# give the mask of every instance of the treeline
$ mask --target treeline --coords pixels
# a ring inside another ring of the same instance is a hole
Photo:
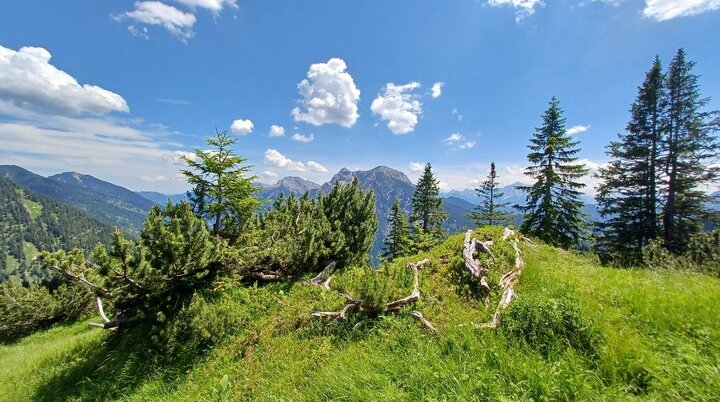
[[[694,62],[687,60],[684,50],[679,49],[665,73],[662,68],[660,59],[656,57],[630,108],[630,119],[623,133],[606,147],[610,161],[597,173],[600,183],[596,197],[602,220],[590,223],[582,210],[581,190],[586,186],[580,181],[590,171],[578,159],[579,141],[567,132],[562,110],[557,99],[553,98],[530,142],[526,175],[534,180],[532,185],[517,187],[527,193],[525,204],[512,206],[523,213],[520,230],[549,244],[566,248],[590,245],[607,265],[658,267],[658,261],[668,261],[665,265],[680,266],[680,261],[669,262],[674,257],[681,258],[689,266],[698,266],[703,258],[711,262],[720,249],[717,235],[703,233],[704,225],[717,219],[717,214],[710,209],[712,198],[706,191],[709,186],[717,185],[720,177],[719,153],[720,147],[716,135],[720,127],[720,111],[704,111],[710,100],[701,96],[697,75],[693,73]],[[507,203],[502,203],[494,163],[487,178],[476,190],[481,202],[473,216],[478,226],[508,223],[514,218]]]
[[[0,266],[0,283],[12,280],[28,286],[35,283],[57,288],[57,283],[52,284],[49,274],[38,264],[33,262],[33,252],[42,251],[70,250],[77,248],[90,251],[99,243],[108,243],[112,228],[93,219],[84,213],[55,200],[19,186],[7,178],[0,175],[0,197],[3,201],[0,205]]]

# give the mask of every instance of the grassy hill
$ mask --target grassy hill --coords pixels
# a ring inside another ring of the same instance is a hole
[[[87,329],[85,322],[53,328],[0,348],[0,400],[196,400],[372,400],[377,401],[464,400],[710,400],[720,395],[720,322],[716,319],[720,298],[720,280],[702,275],[603,268],[592,258],[540,245],[523,244],[526,267],[517,285],[518,299],[505,311],[498,329],[477,329],[474,325],[490,319],[498,294],[493,294],[487,307],[461,275],[463,235],[455,235],[429,253],[396,261],[395,268],[428,256],[432,261],[420,270],[421,299],[416,306],[438,329],[438,335],[423,328],[405,310],[351,330],[358,317],[347,323],[310,320],[312,310],[341,308],[343,299],[322,288],[294,282],[247,288],[229,283],[218,283],[216,292],[196,296],[186,320],[185,332],[171,356],[148,349],[147,335],[141,328],[121,339],[107,332]],[[496,240],[498,271],[507,263],[502,242]],[[208,340],[217,340],[213,348],[200,348]],[[502,272],[492,272],[489,280],[496,281]]]

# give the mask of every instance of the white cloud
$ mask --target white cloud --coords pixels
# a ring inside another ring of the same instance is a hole
[[[458,121],[458,122],[462,121],[463,117],[463,115],[459,113],[458,109],[455,107],[454,106],[451,110],[451,115],[457,116],[456,117]]]
[[[298,85],[299,94],[303,97],[300,101],[301,105],[306,111],[304,112],[297,106],[290,112],[295,121],[302,121],[317,126],[330,123],[334,123],[348,128],[353,126],[359,117],[357,104],[360,96],[360,91],[356,86],[352,77],[346,70],[347,66],[343,59],[333,58],[326,63],[320,63],[312,64],[307,73],[307,79],[302,80]]]
[[[328,172],[328,169],[322,165],[314,161],[308,161],[307,164],[308,169],[315,172],[324,173]]]
[[[301,162],[292,160],[286,157],[276,150],[274,149],[267,149],[264,155],[264,160],[265,164],[271,166],[283,169],[294,171],[305,171],[305,165]]]
[[[540,7],[544,6],[544,2],[541,0],[487,0],[488,5],[497,7],[504,6],[509,6],[515,9],[516,22],[520,22],[525,18],[534,14],[536,7]]]
[[[646,5],[643,11],[644,16],[660,21],[670,20],[677,17],[690,16],[712,11],[720,9],[720,0],[646,0]]]
[[[434,83],[431,89],[432,94],[432,98],[437,98],[441,96],[442,92],[442,88],[445,84],[442,82],[437,82],[435,83]]]
[[[412,82],[404,85],[396,85],[393,83],[387,83],[383,93],[378,95],[371,105],[371,111],[382,119],[388,121],[387,125],[393,134],[406,134],[413,131],[418,121],[418,117],[422,114],[422,104],[412,92],[421,86],[416,82]]]
[[[284,127],[276,125],[271,125],[268,135],[270,137],[281,137],[285,136],[285,131]]]
[[[137,119],[122,119],[107,117],[69,117],[20,109],[8,101],[0,100],[0,113],[3,117],[0,123],[0,136],[2,144],[0,148],[0,164],[15,164],[43,175],[72,170],[87,173],[135,190],[152,189],[159,191],[176,193],[187,190],[187,183],[179,171],[185,166],[180,160],[179,155],[192,156],[184,151],[176,151],[181,146],[171,140],[171,133],[159,125],[145,125]]]
[[[312,142],[314,139],[314,134],[306,135],[299,133],[294,133],[291,138],[294,141],[306,143]]]
[[[445,142],[452,144],[459,141],[461,141],[465,138],[463,136],[456,132],[457,133],[452,133],[450,136],[443,140]]]
[[[186,41],[194,36],[193,27],[197,19],[194,14],[184,12],[174,7],[158,1],[139,1],[134,4],[136,9],[112,17],[117,21],[128,19],[132,20],[138,23],[161,26],[183,41]]]
[[[458,149],[469,149],[474,147],[476,143],[476,141],[467,141],[458,145]]]
[[[581,133],[585,132],[589,130],[591,126],[589,125],[576,125],[566,130],[567,134],[572,135]]]
[[[233,8],[238,8],[235,0],[175,0],[193,9],[198,8],[204,8],[209,10],[216,14],[219,14],[225,6]]]
[[[133,25],[129,25],[127,28],[128,31],[131,35],[148,40],[150,37],[149,38],[149,33],[147,27],[142,27],[142,29],[137,28]]]
[[[419,173],[424,171],[424,167],[425,165],[419,162],[412,162],[408,165],[408,169],[413,173]]]
[[[268,179],[273,179],[278,177],[278,174],[271,171],[265,171],[261,173],[261,176]]]
[[[23,47],[16,51],[0,46],[0,100],[7,100],[22,108],[38,109],[56,113],[76,115],[86,113],[90,113],[98,115],[115,111],[124,112],[130,112],[127,103],[120,95],[94,85],[84,84],[79,84],[76,79],[49,63],[51,59],[51,55],[46,49],[37,47]]]
[[[238,135],[246,135],[252,132],[254,126],[252,121],[248,119],[238,119],[234,120],[231,126],[231,131]]]

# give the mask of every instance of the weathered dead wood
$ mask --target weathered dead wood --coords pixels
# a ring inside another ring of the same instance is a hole
[[[278,282],[289,278],[285,276],[273,271],[251,271],[243,274],[243,281],[246,282]]]
[[[324,264],[323,268],[320,273],[319,273],[308,282],[311,284],[320,285],[322,286],[325,281],[329,278],[336,269],[337,263],[335,260],[326,260]]]
[[[490,288],[486,278],[487,272],[487,268],[475,259],[475,252],[478,251],[485,253],[493,257],[493,255],[489,248],[492,243],[490,242],[480,242],[478,239],[472,238],[473,230],[469,230],[466,232],[463,251],[463,256],[466,268],[471,275],[479,280],[480,285],[486,294],[490,293]]]
[[[96,302],[98,309],[100,315],[104,322],[106,323],[110,322],[110,320],[106,315],[103,308],[102,302],[100,297],[96,297]]]
[[[375,319],[384,312],[395,313],[407,305],[418,301],[420,297],[419,282],[419,270],[431,260],[427,258],[416,263],[411,263],[407,264],[408,268],[412,269],[414,277],[413,291],[406,297],[387,303],[384,309],[368,309],[362,306],[362,301],[357,299],[348,293],[344,293],[346,300],[346,304],[341,311],[316,311],[311,313],[311,317],[316,319],[327,318],[331,318],[346,321],[349,313],[355,311],[361,312],[367,314],[368,318],[360,321],[353,326],[353,331],[357,330],[367,323]],[[434,332],[438,330],[418,311],[414,311],[410,314],[416,318],[427,328]],[[331,290],[329,285],[331,277],[319,285]]]
[[[477,328],[496,328],[500,320],[501,312],[510,305],[510,303],[516,298],[516,294],[514,287],[518,280],[525,266],[524,260],[522,257],[522,252],[517,244],[517,238],[509,240],[515,252],[515,261],[514,268],[503,276],[500,280],[500,286],[503,291],[500,300],[491,320],[489,322],[478,325]],[[505,237],[505,232],[502,236],[506,239],[515,234],[514,231],[510,230],[512,233]]]

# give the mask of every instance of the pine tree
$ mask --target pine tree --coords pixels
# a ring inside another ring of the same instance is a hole
[[[438,181],[434,179],[432,171],[431,164],[427,163],[422,176],[418,182],[412,200],[412,205],[413,211],[410,219],[416,228],[425,232],[431,232],[437,237],[442,234],[441,226],[447,215],[442,208],[442,200],[439,196],[439,192]]]
[[[469,215],[475,222],[476,226],[491,225],[504,225],[509,224],[512,220],[512,214],[507,212],[508,202],[503,203],[499,200],[505,195],[499,191],[499,186],[494,162],[491,162],[490,171],[486,180],[475,190],[481,201],[476,207],[474,212]]]
[[[558,100],[554,97],[550,100],[549,107],[544,114],[542,127],[536,129],[529,148],[528,160],[532,165],[526,168],[525,174],[536,180],[532,186],[521,186],[517,188],[527,192],[526,205],[517,207],[525,213],[520,230],[553,245],[567,248],[577,243],[584,233],[586,224],[582,210],[583,203],[579,198],[582,193],[578,190],[586,186],[576,180],[587,174],[588,170],[583,164],[577,163],[578,143],[565,130],[565,119]]]
[[[193,202],[193,208],[200,217],[212,223],[212,234],[231,239],[236,239],[241,229],[249,222],[260,203],[253,195],[255,190],[252,183],[256,176],[248,176],[253,166],[245,165],[246,159],[235,154],[231,148],[237,140],[229,136],[227,132],[223,131],[205,140],[213,149],[207,150],[196,149],[193,157],[182,156],[184,161],[190,169],[182,171],[193,188],[193,193],[190,198]]]
[[[630,109],[631,118],[626,127],[626,133],[619,135],[619,140],[611,143],[608,147],[607,154],[612,158],[606,167],[600,169],[599,177],[602,181],[596,197],[600,215],[605,219],[598,223],[600,230],[600,254],[605,259],[612,259],[625,265],[637,263],[641,257],[641,250],[651,240],[657,238],[660,234],[659,222],[657,213],[659,205],[657,186],[660,172],[659,165],[659,149],[662,131],[662,100],[664,96],[662,66],[657,56],[651,68],[647,73],[644,82],[638,89],[638,95]]]
[[[707,164],[718,155],[718,142],[714,134],[720,127],[719,111],[704,112],[700,110],[708,104],[710,98],[701,98],[698,87],[698,76],[692,73],[695,63],[686,59],[684,49],[679,49],[669,67],[665,80],[666,95],[664,117],[662,152],[662,162],[664,170],[664,206],[662,214],[664,244],[671,252],[684,252],[692,234],[701,230],[703,217],[707,214],[705,204],[710,199],[699,187],[718,179],[720,173],[717,167],[711,167]]]
[[[389,230],[384,242],[384,249],[382,255],[383,258],[390,261],[398,257],[408,255],[412,249],[412,242],[409,229],[408,221],[400,205],[399,200],[396,200],[390,211],[388,219],[389,225]]]

